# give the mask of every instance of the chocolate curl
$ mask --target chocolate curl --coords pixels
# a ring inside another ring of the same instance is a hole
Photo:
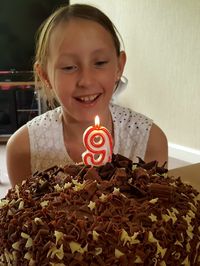
[[[88,200],[88,201],[92,198],[95,193],[97,189],[97,183],[96,181],[88,180],[87,180],[85,184],[84,183],[84,187],[83,190],[80,191],[80,195],[84,200]]]
[[[120,187],[122,185],[124,185],[124,183],[127,183],[127,179],[128,179],[126,171],[124,168],[117,168],[110,181],[114,184],[113,185]]]
[[[152,197],[155,198],[159,198],[163,200],[173,202],[174,200],[175,193],[174,188],[174,187],[168,185],[153,183],[152,182],[149,186],[149,190]]]
[[[164,164],[160,166],[158,166],[158,161],[156,160],[152,161],[147,163],[139,157],[137,157],[139,161],[137,164],[137,165],[142,167],[143,168],[147,170],[149,170],[149,174],[154,174],[158,173],[159,174],[163,174],[168,172],[168,169],[166,168],[167,162],[164,162]]]
[[[133,172],[133,177],[137,179],[144,178],[144,180],[147,179],[148,180],[149,179],[149,175],[147,171],[145,169],[138,167],[140,168],[136,168]]]
[[[134,185],[130,184],[129,183],[130,189],[130,193],[135,196],[139,198],[142,198],[146,196],[147,194],[144,190]]]
[[[99,174],[102,179],[104,179],[109,180],[115,171],[115,168],[112,163],[108,163],[100,167],[99,168]]]
[[[84,180],[89,180],[87,179],[92,180],[96,180],[98,182],[102,181],[101,180],[101,179],[97,170],[98,169],[94,167],[90,167],[87,172],[86,172],[84,176]]]
[[[124,168],[131,169],[132,167],[133,162],[129,159],[128,158],[123,156],[119,154],[114,155],[113,153],[112,163],[113,163],[115,167]]]
[[[64,168],[64,172],[69,175],[73,177],[79,176],[82,177],[87,171],[88,167],[84,165],[78,165],[74,164],[76,165],[66,165]]]

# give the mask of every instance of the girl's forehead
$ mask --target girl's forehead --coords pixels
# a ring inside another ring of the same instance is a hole
[[[68,21],[64,21],[59,23],[52,31],[50,37],[50,41],[49,46],[51,51],[52,47],[54,49],[58,48],[63,45],[68,45],[72,47],[72,49],[74,45],[78,45],[82,44],[83,45],[87,43],[88,44],[93,42],[94,44],[97,42],[101,45],[110,45],[114,46],[114,42],[111,33],[107,30],[99,23],[98,22],[80,18],[73,18]]]
[[[65,30],[66,29],[70,30],[71,29],[84,28],[82,27],[90,29],[96,28],[94,29],[98,28],[102,30],[106,30],[103,25],[96,21],[95,21],[88,19],[81,18],[75,17],[69,19],[60,21],[55,27],[55,29]]]

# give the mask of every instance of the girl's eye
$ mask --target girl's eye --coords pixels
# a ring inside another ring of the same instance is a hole
[[[109,62],[107,61],[99,61],[95,62],[95,64],[97,67],[101,67],[107,64]]]
[[[62,71],[63,70],[66,72],[72,72],[77,70],[79,68],[75,65],[69,65],[71,66],[62,67]]]

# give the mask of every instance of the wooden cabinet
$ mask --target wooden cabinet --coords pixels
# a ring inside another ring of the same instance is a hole
[[[34,88],[34,83],[28,82],[16,82],[6,83],[2,82],[0,85],[0,137],[10,136],[13,133],[20,127],[33,118],[41,113],[40,103],[40,99],[36,94]]]

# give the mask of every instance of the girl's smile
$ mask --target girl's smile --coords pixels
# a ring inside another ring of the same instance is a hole
[[[101,95],[100,93],[98,94],[88,95],[84,96],[74,97],[76,100],[83,104],[88,105],[94,104]]]

